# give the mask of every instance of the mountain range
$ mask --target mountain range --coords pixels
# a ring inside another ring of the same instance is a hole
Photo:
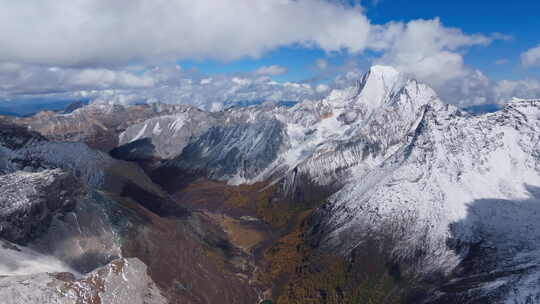
[[[210,113],[188,105],[144,105],[130,106],[91,104],[63,112],[42,112],[28,118],[0,116],[0,286],[0,295],[9,303],[101,303],[347,303],[540,303],[540,100],[513,100],[497,111],[476,115],[442,102],[433,89],[387,66],[373,66],[353,87],[332,91],[325,99],[304,101],[293,105],[261,104]]]

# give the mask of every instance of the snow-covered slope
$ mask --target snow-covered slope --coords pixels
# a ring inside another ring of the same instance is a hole
[[[2,261],[0,264],[0,276],[25,275],[29,275],[48,272],[69,272],[77,274],[77,272],[57,258],[47,255],[39,253],[31,249],[22,246],[18,246],[5,240],[0,239],[0,260]]]
[[[318,101],[307,100],[291,108],[270,106],[260,106],[227,110],[222,112],[191,115],[181,114],[157,117],[130,127],[120,137],[126,148],[136,147],[133,143],[143,140],[156,147],[155,157],[172,159],[167,165],[184,169],[204,171],[214,179],[223,180],[232,184],[249,183],[271,179],[276,180],[285,176],[287,187],[295,187],[299,175],[308,177],[320,185],[330,183],[336,179],[336,171],[345,174],[344,169],[361,162],[370,166],[378,163],[399,146],[408,130],[416,123],[426,105],[441,103],[431,88],[405,77],[391,67],[375,66],[353,87],[342,90],[335,90],[325,99]]]
[[[456,282],[476,275],[478,281],[461,290],[470,299],[491,299],[498,302],[527,303],[527,299],[537,299],[540,295],[539,279],[540,275],[540,211],[540,100],[514,101],[498,112],[479,116],[469,116],[452,107],[428,107],[417,127],[410,130],[406,144],[378,166],[366,171],[364,167],[352,168],[353,174],[344,187],[330,198],[327,204],[317,212],[323,224],[323,245],[345,254],[372,237],[390,239],[393,258],[407,265],[407,271],[415,275],[425,275],[439,272],[450,274],[466,259],[478,266],[472,271],[458,273]],[[434,301],[449,295],[443,293],[432,296]]]
[[[218,118],[219,116],[213,113],[205,112],[190,106],[176,106],[175,114],[168,114],[149,119],[138,124],[134,124],[130,126],[123,132],[119,135],[119,145],[124,145],[132,142],[131,147],[136,148],[136,143],[147,138],[151,138],[152,150],[153,156],[161,158],[171,158],[177,155],[181,152],[192,136],[198,136],[204,133],[211,127],[219,123]],[[119,152],[126,158],[126,154],[133,153],[129,147]]]

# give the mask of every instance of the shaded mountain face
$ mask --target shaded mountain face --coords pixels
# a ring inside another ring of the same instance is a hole
[[[4,126],[1,147],[3,169],[0,179],[0,272],[3,287],[1,292],[5,303],[41,303],[43,298],[48,303],[210,303],[222,300],[232,303],[255,303],[258,289],[246,283],[252,262],[244,252],[230,245],[224,233],[203,214],[196,214],[177,204],[135,164],[114,159],[100,151],[91,149],[83,143],[63,142],[51,142],[42,136],[17,126]],[[217,288],[208,291],[210,283]]]
[[[98,141],[114,139],[112,157],[78,142],[50,142],[63,128],[35,133],[22,128],[1,128],[4,135],[0,142],[0,170],[7,199],[1,200],[0,235],[9,247],[18,246],[25,256],[36,256],[38,260],[54,259],[55,271],[87,275],[93,270],[127,258],[136,258],[146,265],[148,276],[165,299],[173,303],[255,303],[264,298],[283,303],[534,303],[540,296],[539,284],[540,204],[540,100],[514,100],[496,112],[473,115],[441,102],[432,89],[385,66],[374,66],[351,88],[334,91],[323,100],[302,102],[290,107],[262,105],[210,113],[188,106],[117,109],[109,113],[96,104],[54,117],[63,121],[91,120],[76,113],[94,113],[95,124],[112,131]],[[49,235],[70,230],[62,239],[75,240],[95,234],[103,237],[86,244],[97,254],[75,259],[68,241],[56,242]],[[96,210],[108,215],[97,220],[104,231],[67,229],[70,217],[93,219]],[[72,141],[96,142],[93,134],[73,137]],[[56,195],[55,188],[65,184],[66,194]],[[15,275],[33,275],[25,270]],[[127,116],[122,123],[114,117]]]

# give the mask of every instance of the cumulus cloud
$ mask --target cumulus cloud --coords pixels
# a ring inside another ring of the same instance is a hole
[[[239,104],[254,104],[269,101],[296,101],[308,98],[319,98],[323,95],[308,84],[290,83],[278,83],[265,77],[257,78],[246,78],[222,76],[214,76],[211,82],[203,81],[195,81],[191,78],[179,78],[174,81],[174,85],[162,85],[147,89],[124,89],[80,91],[75,93],[75,96],[90,98],[96,102],[103,103],[131,104],[140,103],[153,103],[157,102],[190,104],[206,110],[216,111]]]
[[[532,48],[521,54],[521,63],[523,67],[527,68],[536,67],[540,67],[540,45],[536,46],[538,47]]]
[[[391,23],[379,27],[372,38],[373,47],[384,51],[384,55],[376,61],[380,63],[391,65],[401,70],[409,73],[422,80],[428,80],[435,85],[439,85],[451,79],[462,77],[467,73],[462,56],[458,51],[463,48],[475,45],[486,45],[490,43],[492,38],[481,35],[468,35],[456,28],[444,27],[438,18],[431,20],[417,20],[406,23]]]
[[[502,104],[508,101],[510,98],[515,97],[526,99],[535,98],[540,98],[540,80],[534,79],[524,79],[522,80],[503,80],[496,83],[494,87],[494,98],[496,102]]]
[[[365,48],[370,26],[368,19],[362,13],[360,6],[353,7],[324,0],[235,0],[224,1],[204,0],[152,0],[90,0],[20,1],[0,0],[0,57],[3,61],[66,66],[119,64],[143,59],[152,60],[156,58],[191,59],[196,58],[230,60],[246,57],[259,57],[265,52],[278,47],[296,44],[306,47],[317,47],[329,52],[344,50],[359,52]]]
[[[254,71],[233,75],[203,75],[183,70],[173,63],[180,59],[214,59],[227,61],[247,57],[257,58],[270,51],[287,46],[322,49],[329,54],[340,52],[357,55],[367,50],[377,64],[388,64],[434,87],[445,101],[461,105],[498,101],[512,92],[520,97],[540,95],[540,91],[531,79],[520,82],[493,82],[481,72],[464,63],[464,54],[470,47],[487,45],[496,40],[510,40],[510,36],[499,33],[486,35],[464,33],[459,29],[444,26],[439,19],[404,22],[391,22],[381,25],[371,24],[358,2],[352,7],[349,1],[309,0],[233,0],[225,1],[203,0],[153,0],[94,0],[18,1],[0,0],[0,97],[9,98],[20,95],[63,94],[125,103],[136,102],[153,102],[190,103],[215,110],[232,101],[295,100],[320,97],[332,89],[349,85],[361,76],[357,66],[335,68],[324,57],[315,61],[315,70],[322,75],[319,79],[330,79],[337,75],[331,83],[321,84],[312,79],[311,84],[274,82],[269,77],[288,73],[287,68],[279,65],[264,66]],[[540,64],[540,46],[523,53],[522,66],[530,67]]]
[[[316,92],[320,93],[324,93],[330,90],[330,86],[325,84],[321,84],[317,85],[315,89],[316,91]]]
[[[148,88],[156,85],[156,80],[147,73],[138,75],[132,72],[121,70],[113,70],[101,68],[89,68],[79,69],[69,68],[47,67],[10,63],[0,63],[0,89],[6,94],[14,95],[21,94],[32,94],[89,89],[133,88]]]
[[[368,43],[370,47],[381,52],[382,56],[377,59],[377,63],[390,65],[407,74],[434,87],[441,97],[447,102],[463,106],[474,105],[493,101],[493,83],[480,71],[471,67],[464,62],[464,51],[473,46],[485,46],[496,40],[508,40],[512,37],[498,33],[488,35],[463,33],[459,28],[445,27],[437,17],[431,20],[414,20],[407,23],[393,22],[379,26],[374,26],[372,34]]]
[[[284,70],[277,66],[266,67],[258,73],[248,73],[229,75],[207,75],[185,69],[173,64],[167,64],[156,66],[133,66],[123,69],[113,70],[101,68],[84,68],[80,69],[59,67],[45,67],[8,63],[0,63],[0,98],[9,99],[21,99],[37,97],[56,99],[84,98],[99,102],[127,104],[160,102],[192,104],[207,110],[220,110],[238,103],[254,103],[268,101],[296,101],[308,98],[320,98],[324,93],[308,84],[290,82],[282,83],[274,81],[266,74],[275,74]]]
[[[265,75],[274,76],[286,74],[289,70],[287,68],[279,65],[272,65],[270,66],[265,66],[258,68],[255,72],[256,75]]]
[[[308,84],[290,82],[282,83],[276,82],[266,75],[258,75],[254,73],[246,73],[239,75],[206,75],[191,71],[185,71],[176,66],[166,65],[116,71],[101,69],[41,68],[22,66],[10,64],[0,64],[0,91],[5,94],[4,98],[16,99],[37,96],[53,99],[63,99],[82,98],[104,103],[134,104],[139,103],[153,103],[158,102],[191,104],[207,110],[220,110],[238,103],[245,104],[256,103],[268,101],[296,101],[308,98],[321,98],[323,93],[317,90]]]

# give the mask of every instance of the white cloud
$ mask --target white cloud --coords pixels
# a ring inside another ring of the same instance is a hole
[[[436,87],[451,79],[464,76],[467,72],[463,60],[463,56],[458,50],[475,45],[488,45],[492,39],[483,35],[466,35],[460,29],[444,27],[438,18],[432,20],[417,20],[406,23],[390,23],[377,29],[372,42],[374,48],[384,51],[384,55],[378,61],[379,63],[388,64],[413,75],[423,81],[428,81]]]
[[[190,75],[180,75],[176,78],[170,79],[167,85],[160,85],[146,89],[124,89],[83,91],[85,96],[98,102],[127,104],[160,102],[176,104],[181,103],[194,105],[207,110],[220,110],[226,107],[233,105],[237,102],[250,102],[255,103],[265,101],[295,101],[307,98],[318,98],[322,97],[321,93],[316,91],[310,85],[295,83],[278,83],[266,78],[256,78],[220,76],[213,76],[211,82],[201,81],[191,81]]]
[[[522,66],[526,68],[535,67],[540,67],[540,45],[537,46],[537,47],[529,49],[529,50],[521,54],[521,62]]]
[[[322,58],[320,58],[315,61],[315,66],[320,70],[326,70],[328,67],[328,61]]]
[[[23,93],[30,94],[87,89],[133,88],[148,88],[154,86],[158,80],[146,73],[140,75],[124,70],[114,70],[99,68],[87,68],[81,69],[50,67],[44,67],[10,63],[0,63],[0,90],[4,91],[8,94],[16,94]]]
[[[116,71],[99,69],[43,68],[11,64],[0,64],[0,96],[9,99],[43,97],[51,99],[82,98],[94,100],[98,102],[127,104],[138,103],[151,103],[155,102],[191,104],[207,110],[219,110],[238,102],[287,101],[296,101],[308,98],[322,98],[322,93],[313,88],[308,84],[289,82],[285,83],[274,82],[268,76],[260,76],[253,73],[246,73],[242,75],[214,75],[210,77],[190,71],[185,71],[172,65],[134,69],[129,69]]]
[[[105,69],[84,69],[74,73],[65,79],[74,86],[87,87],[99,87],[103,88],[110,87],[120,87],[139,88],[152,87],[156,82],[150,77],[144,77],[121,71],[113,71]]]
[[[534,98],[540,98],[540,80],[534,79],[524,79],[522,80],[504,80],[497,82],[494,88],[494,98],[496,102],[501,104],[509,101],[513,97],[521,98],[525,99]]]
[[[486,46],[494,40],[507,40],[512,38],[499,33],[495,33],[488,36],[479,34],[467,34],[456,28],[445,27],[438,18],[431,20],[414,20],[407,23],[391,22],[382,26],[373,26],[373,33],[368,43],[370,47],[381,52],[382,56],[376,60],[377,63],[391,65],[419,80],[427,83],[434,87],[444,101],[464,106],[489,102],[493,102],[493,85],[490,79],[481,72],[465,64],[463,55],[466,50],[473,46]]]
[[[213,80],[210,76],[209,78],[205,78],[200,80],[200,84],[203,85],[207,84],[211,84]]]
[[[509,63],[509,60],[505,59],[499,59],[495,61],[495,64],[499,65],[503,65]]]
[[[0,95],[8,97],[23,94],[86,94],[90,97],[124,102],[141,101],[184,102],[206,107],[233,100],[296,100],[306,97],[312,98],[328,91],[325,85],[313,86],[296,83],[277,84],[268,77],[287,73],[287,68],[279,65],[264,66],[252,72],[239,75],[201,75],[180,69],[174,62],[180,59],[205,59],[232,60],[247,57],[257,58],[269,51],[286,46],[319,48],[329,53],[343,50],[355,55],[367,50],[377,53],[376,63],[389,64],[433,86],[445,101],[462,105],[498,101],[509,94],[531,96],[540,93],[532,80],[496,84],[479,71],[466,64],[463,56],[469,47],[486,45],[495,40],[510,40],[510,36],[498,33],[489,35],[467,34],[456,28],[445,27],[439,19],[389,23],[382,25],[372,25],[359,6],[346,6],[347,1],[309,0],[230,0],[226,1],[194,0],[62,0],[48,1],[32,0],[22,1],[0,0]],[[342,87],[359,78],[361,74],[355,68],[335,69],[322,57],[314,65],[326,79],[342,72],[329,87]],[[522,54],[522,64],[527,67],[540,65],[540,46]]]
[[[253,81],[250,79],[237,77],[233,77],[232,80],[233,83],[237,85],[243,86],[247,86],[251,84],[252,84]]]
[[[279,65],[272,65],[270,66],[264,66],[257,69],[254,73],[257,75],[265,75],[274,76],[286,74],[289,70],[287,68]]]
[[[322,93],[326,92],[330,90],[330,87],[328,85],[324,84],[321,84],[317,85],[315,89],[317,93]]]
[[[357,69],[353,69],[337,75],[334,79],[332,83],[332,87],[339,88],[344,88],[356,84],[354,83],[361,79],[363,72]]]
[[[22,1],[0,0],[0,61],[56,65],[103,65],[125,63],[143,59],[153,60],[167,58],[179,59],[188,58],[231,60],[248,56],[257,57],[272,49],[295,44],[307,47],[319,47],[328,52],[344,50],[359,52],[365,48],[370,25],[359,6],[352,7],[323,0],[230,0],[226,1],[204,0],[152,0],[64,0],[46,1],[34,0]]]

